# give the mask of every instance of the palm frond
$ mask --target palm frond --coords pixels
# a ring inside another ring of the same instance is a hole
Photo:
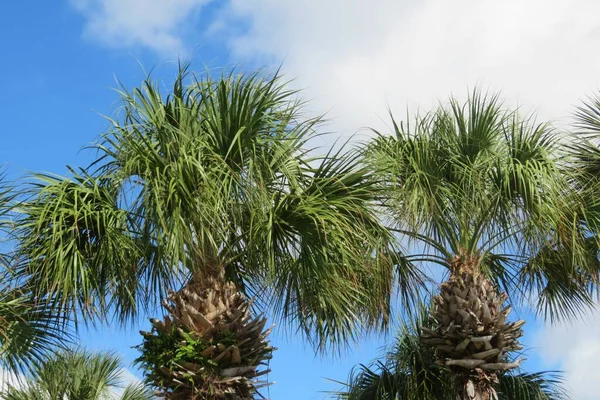
[[[498,388],[499,399],[512,400],[565,400],[569,399],[568,394],[564,387],[564,382],[560,374],[553,372],[540,372],[536,373],[530,373],[510,374],[502,375]]]
[[[120,397],[120,400],[148,400],[153,398],[149,390],[143,384],[139,383],[140,384],[131,384],[126,387],[124,391]]]
[[[19,259],[12,248],[15,237],[13,214],[16,198],[16,194],[12,184],[7,182],[4,174],[0,174],[0,230],[3,254],[0,254],[0,367],[17,376],[27,371],[31,366],[44,360],[48,353],[59,348],[70,340],[70,332],[64,328],[64,319],[57,314],[57,310],[40,301],[35,295],[16,278],[15,271]]]
[[[22,219],[18,220],[20,242],[19,255],[22,260],[15,272],[33,290],[35,295],[70,316],[103,316],[113,305],[118,311],[118,315],[124,318],[135,315],[137,305],[142,303],[138,297],[145,282],[140,273],[139,264],[143,258],[145,249],[141,244],[141,236],[130,222],[128,213],[119,207],[117,189],[105,180],[73,171],[73,178],[63,178],[37,174],[38,181],[29,187],[30,198],[17,207]]]
[[[70,339],[69,331],[65,329],[61,320],[56,314],[56,310],[43,302],[36,301],[31,295],[8,286],[2,286],[0,290],[0,366],[16,374],[22,373],[36,364],[44,361],[50,352],[67,344]]]
[[[295,318],[307,334],[312,336],[321,349],[327,345],[322,339],[329,339],[342,343],[355,339],[354,335],[371,326],[384,328],[389,321],[394,282],[398,282],[406,306],[413,298],[419,287],[419,277],[412,263],[397,259],[399,252],[394,249],[394,238],[382,226],[372,208],[379,192],[370,172],[360,165],[356,155],[349,153],[319,160],[317,168],[310,168],[297,178],[298,186],[292,186],[291,191],[276,200],[271,219],[266,231],[257,231],[255,243],[261,243],[260,238],[268,238],[264,243],[269,247],[260,254],[271,254],[269,268],[276,278],[274,286],[276,300],[274,309],[280,316]]]

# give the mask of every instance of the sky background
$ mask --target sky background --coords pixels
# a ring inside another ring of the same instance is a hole
[[[65,165],[86,165],[91,156],[83,149],[109,126],[100,115],[112,115],[118,106],[115,76],[129,89],[140,83],[148,70],[167,86],[173,80],[177,58],[191,60],[197,72],[233,67],[245,70],[261,67],[270,72],[281,66],[292,87],[304,89],[303,97],[310,100],[311,111],[328,113],[331,138],[365,133],[360,127],[371,126],[384,129],[388,106],[398,115],[429,109],[452,94],[462,99],[474,86],[500,92],[508,104],[520,106],[524,113],[536,111],[540,120],[550,120],[563,127],[577,104],[600,87],[600,3],[596,0],[368,0],[72,0],[4,1],[0,15],[0,160],[12,178],[22,178],[29,170],[66,174]],[[525,343],[531,347],[525,368],[532,370],[562,368],[574,399],[597,400],[600,387],[600,315],[596,311],[580,321],[550,327],[522,310],[519,316],[527,319]],[[319,356],[290,329],[280,328],[272,338],[278,349],[271,364],[271,379],[277,382],[267,394],[271,399],[321,399],[338,385],[326,382],[325,377],[344,380],[353,364],[370,361],[392,337],[371,337],[340,356]],[[140,375],[130,364],[137,354],[131,347],[141,342],[137,330],[149,328],[145,319],[129,329],[110,327],[82,332],[82,344],[94,349],[114,349],[122,355],[131,380]]]

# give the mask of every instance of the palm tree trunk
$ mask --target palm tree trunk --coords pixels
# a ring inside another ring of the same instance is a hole
[[[145,339],[141,352],[151,351],[153,344],[160,343],[159,336],[177,335],[177,349],[171,349],[175,354],[176,361],[171,360],[168,364],[161,365],[154,363],[154,369],[148,375],[161,397],[174,400],[243,399],[253,399],[257,390],[261,387],[267,386],[268,382],[256,379],[271,371],[263,368],[271,357],[274,348],[269,345],[267,338],[272,328],[265,329],[266,317],[252,317],[250,310],[250,301],[238,291],[236,285],[226,280],[222,271],[216,275],[191,280],[184,288],[177,292],[171,292],[163,304],[168,313],[163,320],[152,320],[152,332],[141,332]]]
[[[505,293],[500,293],[486,276],[480,273],[476,263],[455,262],[450,279],[440,285],[440,294],[435,297],[432,315],[434,326],[432,330],[422,328],[421,336],[425,345],[435,348],[437,363],[447,366],[455,375],[457,390],[457,400],[489,400],[498,398],[494,387],[498,380],[496,373],[518,367],[518,362],[508,362],[507,352],[521,349],[517,340],[522,334],[521,326],[525,323],[521,320],[513,323],[505,322],[512,307],[503,307],[507,297]],[[456,261],[464,260],[457,257]]]

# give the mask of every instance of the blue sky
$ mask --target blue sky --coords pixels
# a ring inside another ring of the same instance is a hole
[[[283,62],[283,70],[306,95],[315,111],[328,111],[331,119],[329,129],[343,135],[355,133],[363,126],[384,126],[381,118],[388,106],[396,110],[428,108],[451,93],[462,94],[476,83],[502,92],[507,102],[520,105],[524,110],[537,110],[540,118],[552,118],[560,126],[580,99],[598,88],[600,29],[596,16],[600,14],[598,3],[590,0],[546,1],[467,1],[446,2],[438,0],[406,1],[378,0],[371,2],[296,0],[224,0],[145,0],[34,0],[5,2],[0,17],[0,89],[0,113],[2,142],[0,160],[12,178],[21,178],[28,170],[66,174],[65,164],[86,165],[91,156],[81,148],[93,141],[108,125],[101,115],[112,115],[117,105],[115,76],[128,88],[140,83],[144,76],[143,68],[154,69],[154,76],[169,83],[178,55],[192,60],[197,70],[234,66],[244,69],[259,66],[274,69]],[[337,388],[323,378],[345,379],[352,365],[373,359],[386,338],[369,338],[340,357],[316,357],[311,348],[289,329],[286,335],[277,330],[273,340],[278,349],[272,362],[272,379],[278,383],[269,390],[272,399],[323,399],[322,391]],[[585,323],[577,322],[566,326],[546,327],[523,312],[528,321],[526,342],[537,344],[526,365],[530,369],[563,367],[569,384],[577,390],[574,399],[597,399],[595,385],[600,379],[593,362],[600,354],[600,319],[596,314]],[[137,355],[130,347],[139,343],[138,329],[148,329],[145,319],[132,329],[109,327],[82,333],[82,342],[92,348],[109,348],[120,352],[128,365]]]

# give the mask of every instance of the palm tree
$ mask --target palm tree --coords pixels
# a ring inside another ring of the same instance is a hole
[[[73,169],[70,179],[39,174],[29,201],[21,206],[21,251],[29,261],[19,274],[57,306],[74,316],[92,317],[110,312],[123,322],[129,321],[143,310],[151,310],[157,299],[164,298],[165,319],[151,319],[151,332],[143,332],[140,361],[149,383],[169,399],[252,398],[263,383],[256,379],[268,372],[267,364],[273,350],[267,341],[266,319],[256,311],[272,310],[276,319],[295,324],[321,350],[356,338],[361,328],[385,327],[389,317],[389,292],[394,278],[400,280],[406,300],[417,276],[404,264],[396,268],[393,240],[371,208],[379,190],[368,169],[360,166],[357,154],[333,152],[318,157],[308,143],[322,119],[303,117],[302,104],[277,76],[230,74],[217,79],[189,74],[186,66],[181,68],[170,93],[164,96],[149,78],[133,92],[121,91],[124,106],[96,147],[98,158],[86,169]]]
[[[368,365],[362,365],[352,370],[348,382],[344,384],[344,389],[336,394],[336,398],[348,400],[445,400],[454,398],[456,394],[451,371],[445,366],[436,363],[435,350],[424,345],[419,333],[423,327],[431,329],[431,319],[427,317],[427,309],[421,314],[402,324],[393,349],[386,354],[383,361],[378,361]],[[550,372],[532,373],[516,373],[512,370],[498,374],[497,396],[501,400],[561,400],[569,398],[561,385],[562,381],[559,375]]]
[[[537,311],[552,320],[573,315],[592,304],[599,277],[598,245],[592,225],[594,218],[581,190],[573,152],[561,144],[561,137],[545,124],[540,124],[503,107],[497,96],[483,95],[476,90],[464,105],[451,98],[450,103],[407,124],[397,124],[392,115],[393,135],[378,133],[363,149],[366,163],[377,172],[387,191],[382,206],[395,231],[407,237],[416,253],[407,256],[407,260],[426,266],[436,263],[449,272],[449,278],[441,285],[431,313],[434,323],[431,329],[423,328],[421,336],[425,343],[436,351],[437,360],[453,373],[458,399],[494,399],[499,375],[518,367],[519,361],[510,361],[507,354],[520,349],[518,341],[524,321],[508,322],[511,307],[506,304],[509,294],[513,303],[528,299],[537,302]]]
[[[62,351],[49,358],[42,363],[36,365],[30,373],[31,377],[23,383],[11,386],[0,395],[3,400],[103,400],[116,399],[115,394],[118,389],[122,388],[123,371],[120,365],[120,359],[112,353],[92,352],[86,350],[78,349],[73,351]],[[123,400],[150,400],[152,395],[140,384],[131,384],[127,386],[118,399]]]
[[[44,360],[47,353],[68,342],[69,338],[69,330],[63,330],[63,321],[56,314],[53,309],[47,306],[44,302],[37,300],[27,288],[20,285],[13,275],[15,265],[18,261],[10,247],[13,233],[11,218],[14,195],[13,187],[6,181],[5,175],[0,173],[0,240],[4,252],[0,253],[0,369],[7,374],[16,375],[25,371],[28,365]]]

